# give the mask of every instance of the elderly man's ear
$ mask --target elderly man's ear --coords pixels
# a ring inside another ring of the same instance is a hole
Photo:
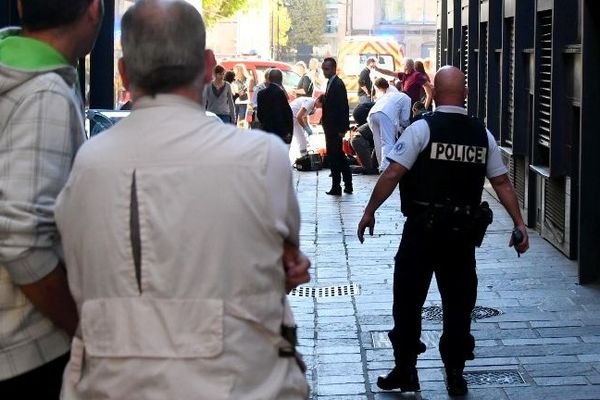
[[[212,50],[206,48],[205,53],[205,67],[203,81],[204,84],[207,84],[211,82],[213,77],[213,71],[215,67],[217,64],[215,56]]]

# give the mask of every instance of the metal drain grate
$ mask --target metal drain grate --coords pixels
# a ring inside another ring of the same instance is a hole
[[[502,311],[497,309],[486,307],[476,306],[473,310],[471,316],[471,318],[475,320],[489,318],[500,315],[503,313]]]
[[[483,319],[493,317],[502,314],[502,311],[497,309],[487,307],[475,306],[471,314],[471,319],[476,320]],[[436,305],[434,306],[428,306],[422,308],[422,317],[427,320],[434,321],[443,321],[443,312],[441,306]]]
[[[351,296],[355,296],[360,294],[360,286],[357,284],[350,284],[348,285],[340,285],[325,287],[299,287],[292,290],[289,295],[295,297],[328,297]]]
[[[422,310],[422,317],[427,320],[436,321],[443,321],[443,314],[442,309],[441,307],[436,305],[437,306],[431,306],[423,307]]]
[[[465,379],[469,385],[496,386],[517,385],[521,385],[525,384],[525,381],[518,370],[489,370],[487,371],[465,371],[463,374]]]

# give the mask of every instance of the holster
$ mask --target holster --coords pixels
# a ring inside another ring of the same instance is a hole
[[[474,243],[476,247],[480,247],[482,243],[483,239],[488,227],[493,221],[493,212],[490,208],[488,203],[484,201],[474,210],[472,218],[471,229],[471,236]]]
[[[478,207],[462,206],[455,206],[449,203],[445,204],[437,203],[423,203],[418,207],[412,209],[420,211],[411,213],[415,222],[424,229],[424,232],[428,233],[444,231],[462,232],[462,234],[469,238],[475,246],[480,247],[488,226],[493,222],[493,213],[488,203],[484,201]]]

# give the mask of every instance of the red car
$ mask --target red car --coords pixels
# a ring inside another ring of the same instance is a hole
[[[257,58],[224,58],[218,63],[228,70],[232,70],[236,64],[243,64],[249,72],[252,82],[250,82],[249,93],[250,99],[252,99],[254,87],[264,81],[264,75],[266,70],[272,68],[277,68],[281,70],[283,74],[283,85],[286,90],[290,102],[296,98],[294,90],[297,86],[301,77],[292,68],[289,64],[283,62],[268,60]],[[319,108],[310,118],[311,124],[318,124],[321,117],[321,111]]]

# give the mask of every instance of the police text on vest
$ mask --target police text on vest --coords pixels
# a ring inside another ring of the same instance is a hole
[[[446,143],[432,142],[431,153],[430,158],[432,159],[454,161],[473,163],[481,164],[485,164],[486,160],[487,149],[484,147]]]

